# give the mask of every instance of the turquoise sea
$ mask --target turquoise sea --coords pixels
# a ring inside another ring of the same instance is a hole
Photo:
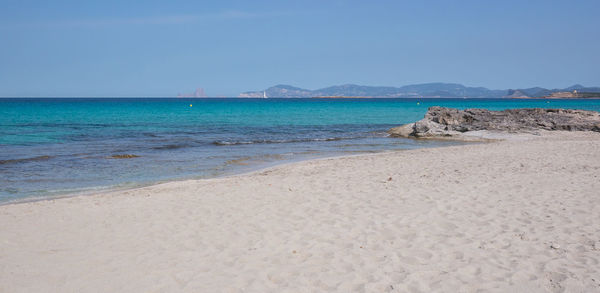
[[[457,143],[388,138],[384,132],[391,127],[421,119],[429,107],[434,105],[461,108],[484,108],[496,110],[511,108],[533,107],[582,109],[600,111],[600,100],[425,99],[238,99],[232,98],[210,99],[139,98],[99,99],[77,98],[53,98],[33,99],[1,98],[0,103],[0,203],[104,189],[139,186],[167,180],[214,177],[243,172],[280,163],[319,157],[447,145]],[[129,158],[112,158],[124,155],[134,155]]]

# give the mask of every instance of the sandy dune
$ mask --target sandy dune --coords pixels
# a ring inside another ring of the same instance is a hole
[[[474,145],[406,151],[299,162],[245,175],[219,179],[174,182],[139,189],[96,195],[0,206],[0,292],[462,292],[600,292],[600,133],[547,133],[540,137]]]

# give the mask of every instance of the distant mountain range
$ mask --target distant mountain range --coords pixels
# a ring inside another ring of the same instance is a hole
[[[244,92],[238,97],[261,98],[265,95],[272,98],[296,98],[319,97],[364,97],[387,98],[514,98],[521,97],[528,98],[549,96],[555,93],[575,91],[589,93],[600,93],[600,87],[586,87],[578,84],[564,89],[548,89],[537,87],[522,89],[493,90],[483,87],[468,87],[460,84],[448,83],[428,83],[424,84],[418,84],[399,87],[375,86],[365,86],[350,84],[333,86],[315,90],[304,89],[288,85],[276,85],[265,90]]]

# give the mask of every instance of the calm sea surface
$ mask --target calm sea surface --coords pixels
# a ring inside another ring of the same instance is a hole
[[[495,110],[526,107],[573,108],[600,111],[600,100],[560,100],[402,99],[157,99],[146,98],[126,99],[16,99],[0,98],[0,203],[10,201],[44,197],[109,188],[132,187],[168,180],[215,177],[247,171],[283,162],[355,153],[417,148],[454,144],[450,142],[431,142],[388,138],[384,132],[391,127],[421,119],[428,107],[436,105],[460,108],[485,108]],[[112,156],[132,155],[137,157],[117,159]]]

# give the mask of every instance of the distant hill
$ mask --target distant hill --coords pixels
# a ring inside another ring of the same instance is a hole
[[[575,91],[581,93],[590,93],[590,96],[598,96],[594,93],[600,93],[600,87],[587,87],[578,84],[562,89],[547,89],[539,87],[536,87],[524,89],[519,89],[515,90],[509,89],[505,97],[517,98],[515,97],[523,97],[536,98],[549,97],[556,96],[557,93],[563,93],[567,92],[572,93]],[[572,97],[583,98],[589,97],[587,95],[575,95]]]
[[[288,85],[277,85],[261,91],[252,91],[241,93],[238,97],[261,98],[265,95],[272,98],[299,98],[322,97],[365,97],[388,98],[510,98],[523,97],[527,98],[551,96],[553,93],[578,91],[576,92],[596,93],[600,92],[600,87],[585,87],[581,85],[574,85],[570,87],[562,89],[548,89],[537,87],[522,89],[493,90],[483,87],[468,87],[460,84],[450,83],[428,83],[424,84],[407,85],[400,87],[378,86],[368,86],[349,84],[333,86],[315,90],[305,89]]]
[[[291,98],[302,98],[324,96],[370,97],[387,98],[410,97],[449,98],[461,98],[465,97],[484,98],[495,98],[505,96],[506,90],[497,91],[481,87],[467,87],[459,84],[441,83],[428,83],[426,84],[411,85],[400,87],[376,86],[366,86],[350,84],[333,86],[315,90],[304,89],[288,85],[277,85],[261,91],[253,91],[241,93],[238,97],[251,97],[258,98],[263,97],[263,92],[268,97]]]

